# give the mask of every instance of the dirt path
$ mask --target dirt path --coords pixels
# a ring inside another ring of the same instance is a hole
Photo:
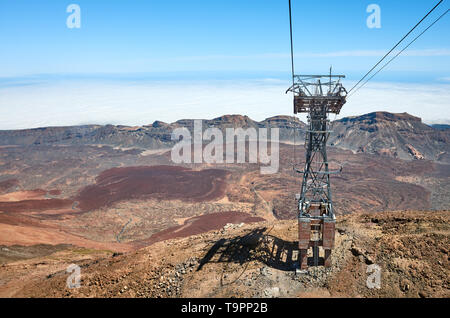
[[[116,239],[118,243],[121,243],[120,238],[120,237],[123,233],[128,225],[132,222],[132,218],[130,218],[127,223],[123,226],[120,232],[116,235]]]

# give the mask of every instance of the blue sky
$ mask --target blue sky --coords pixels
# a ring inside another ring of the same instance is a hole
[[[38,1],[10,0],[0,0],[0,77],[22,76],[36,74],[150,73],[193,72],[232,74],[283,75],[290,70],[287,1],[247,0],[193,0],[189,1],[115,0],[42,0]],[[296,68],[299,72],[326,72],[331,63],[337,72],[348,74],[356,79],[411,28],[438,1],[434,0],[383,0],[309,1],[293,0]],[[450,72],[450,37],[446,36],[450,30],[450,19],[445,17],[410,48],[414,56],[404,56],[391,65],[383,75],[387,78],[411,79],[404,73],[411,72],[426,75],[427,79],[443,77]],[[382,29],[369,29],[366,25],[366,6],[376,2],[381,8]],[[81,29],[68,29],[66,25],[66,6],[76,2],[81,8]],[[445,0],[431,18],[435,17],[449,7]]]
[[[92,87],[118,81],[130,86],[137,82],[144,82],[148,85],[161,80],[182,81],[171,85],[181,87],[183,83],[196,81],[206,89],[214,89],[228,84],[207,82],[213,80],[280,80],[280,105],[287,103],[282,88],[288,83],[290,74],[288,2],[279,0],[174,0],[170,1],[138,0],[39,0],[0,0],[0,88],[4,94],[0,99],[0,110],[5,105],[26,105],[48,107],[42,100],[26,87],[32,85],[48,85],[70,80],[64,87],[79,87],[89,79]],[[436,4],[438,0],[377,0],[313,1],[293,0],[294,37],[296,57],[295,64],[297,73],[327,73],[331,64],[336,73],[346,74],[348,86],[358,79],[427,12]],[[447,15],[373,80],[382,83],[441,85],[450,84],[450,15]],[[66,27],[67,7],[71,2],[81,6],[81,29],[70,29]],[[366,24],[367,5],[377,3],[381,9],[381,29],[369,29]],[[12,121],[20,117],[19,108],[14,118],[0,123],[0,127],[20,127],[63,123],[76,124],[75,120],[16,124]],[[416,35],[450,6],[448,0],[444,0],[441,5],[412,36]],[[291,106],[275,107],[273,111],[262,112],[260,117],[281,113],[290,114]],[[185,114],[161,115],[168,120],[175,120]],[[119,114],[117,119],[106,117],[103,122],[121,123]],[[198,114],[215,115],[205,109],[206,105],[199,108]],[[389,109],[390,100],[375,110]],[[417,109],[405,104],[404,110],[413,113]],[[239,90],[243,101],[248,100],[245,90]],[[91,120],[84,118],[79,121],[103,121],[93,115]],[[31,96],[29,101],[19,100],[19,95]],[[241,105],[235,111],[232,107],[229,112],[239,112],[247,105]],[[22,85],[22,91],[4,91]],[[202,100],[202,96],[193,97],[188,103]],[[102,100],[113,90],[110,86]],[[52,89],[56,102],[58,90]],[[220,98],[230,98],[227,91]],[[92,102],[90,107],[95,110],[98,105]],[[166,108],[172,107],[168,98]],[[69,103],[66,107],[79,107]],[[445,117],[450,118],[448,111]]]

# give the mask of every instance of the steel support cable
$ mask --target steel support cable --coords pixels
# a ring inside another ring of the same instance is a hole
[[[293,36],[292,15],[292,11],[291,0],[289,0],[289,14],[290,34],[290,43],[291,63],[292,82],[293,94],[294,98],[295,96],[294,87],[295,83],[295,79],[294,60],[294,55],[293,40]],[[295,167],[297,163],[296,160],[296,153],[295,149],[296,145],[296,136],[297,130],[294,126],[294,133],[293,154],[293,170],[295,170]],[[295,126],[295,122],[294,120],[294,124]]]
[[[390,51],[383,56],[383,58],[379,61],[356,83],[348,92],[350,94],[352,90],[360,84],[377,66],[394,50],[417,28],[428,16],[429,15],[444,1],[440,0],[420,21],[398,42],[397,43]]]
[[[291,0],[289,0],[289,13],[290,31],[290,42],[291,60],[292,82],[293,87],[295,83],[294,61],[294,57],[293,38],[293,32],[292,19],[292,15]]]
[[[403,52],[420,37],[427,31],[436,23],[447,14],[450,9],[448,9],[431,24],[423,31],[411,41],[407,45],[385,64],[375,73],[360,86],[350,95],[348,97],[352,96],[354,94],[365,85],[388,65]]]

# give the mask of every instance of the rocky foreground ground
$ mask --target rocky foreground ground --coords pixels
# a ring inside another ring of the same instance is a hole
[[[332,257],[332,267],[328,269],[321,267],[311,268],[307,273],[295,274],[297,255],[296,246],[297,224],[293,220],[227,225],[222,229],[184,238],[163,241],[133,252],[123,253],[76,248],[72,246],[40,246],[29,252],[18,246],[0,247],[0,296],[15,297],[450,297],[450,268],[449,264],[450,228],[450,211],[421,212],[407,211],[396,211],[379,213],[346,215],[338,218],[335,247]],[[81,267],[81,288],[69,289],[66,283],[69,274],[65,269],[73,262]],[[380,288],[369,288],[367,282],[371,274],[367,272],[374,264],[379,265],[381,275]]]

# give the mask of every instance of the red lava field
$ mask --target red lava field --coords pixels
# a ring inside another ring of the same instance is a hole
[[[231,212],[225,212],[209,214],[191,218],[185,221],[183,225],[169,228],[153,235],[149,239],[135,243],[139,246],[147,246],[157,242],[177,238],[187,237],[223,228],[227,224],[252,223],[265,221],[265,219],[258,217],[254,217],[246,213],[229,211]]]
[[[99,243],[94,239],[85,239],[83,235],[72,229],[72,224],[77,222],[77,217],[88,212],[105,207],[110,207],[117,203],[130,200],[144,200],[153,199],[166,201],[175,200],[180,200],[189,204],[206,202],[220,199],[226,194],[227,182],[230,172],[225,170],[215,169],[193,170],[189,168],[161,165],[155,166],[138,166],[115,168],[104,170],[95,179],[95,183],[82,187],[75,196],[65,196],[61,190],[18,190],[14,191],[13,187],[20,185],[18,181],[13,179],[7,180],[0,184],[0,237],[0,243],[28,245],[32,242],[48,244],[73,242],[81,246],[106,246],[114,250],[127,249],[137,246],[146,245],[173,237],[183,237],[202,232],[220,228],[231,222],[254,222],[262,220],[245,213],[231,212],[221,213],[214,216],[197,217],[190,219],[182,226],[168,229],[154,237],[148,237],[142,241],[135,241],[135,244]],[[23,233],[12,237],[7,234],[14,230]],[[119,225],[124,231],[128,223]],[[111,224],[115,224],[114,215]]]
[[[28,200],[8,202],[0,202],[0,211],[13,212],[34,212],[50,210],[65,209],[70,209],[72,202],[71,200],[63,199],[43,199],[41,200]]]
[[[138,167],[114,168],[102,172],[96,179],[96,183],[84,188],[75,199],[79,203],[78,208],[84,211],[94,210],[103,206],[107,206],[120,201],[132,199],[149,198],[172,200],[178,199],[193,202],[201,202],[216,199],[221,197],[225,194],[226,186],[226,178],[229,172],[218,169],[209,169],[198,171],[187,168],[172,166],[140,166]]]
[[[60,195],[62,191],[56,190],[47,191],[40,189],[19,191],[8,193],[3,193],[7,190],[18,184],[16,180],[8,180],[3,183],[4,190],[0,192],[0,212],[6,212],[10,213],[15,212],[40,212],[50,210],[62,210],[60,209],[70,210],[73,203],[73,201],[69,199],[50,198],[46,198],[47,195]]]
[[[198,171],[187,168],[171,166],[140,166],[136,167],[114,168],[102,172],[96,179],[96,183],[83,188],[74,199],[44,198],[47,193],[51,195],[60,195],[62,191],[56,190],[45,191],[38,189],[24,192],[22,200],[0,200],[0,211],[7,212],[37,212],[49,210],[70,209],[74,202],[78,202],[77,208],[83,211],[91,211],[105,206],[109,206],[117,202],[132,199],[143,199],[154,198],[168,200],[185,200],[191,202],[200,202],[213,200],[221,197],[225,194],[226,186],[226,178],[230,172],[218,169],[209,169]],[[0,193],[15,185],[17,181],[12,179],[0,183]]]

